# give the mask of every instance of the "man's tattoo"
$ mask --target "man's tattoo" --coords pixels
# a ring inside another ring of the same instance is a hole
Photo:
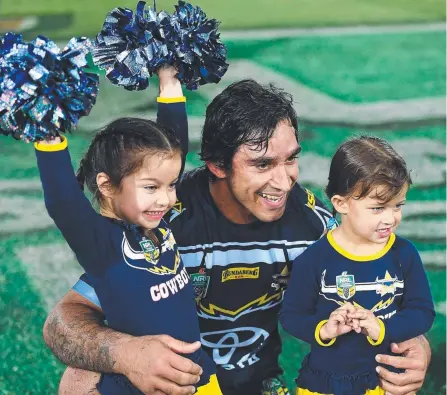
[[[116,362],[110,354],[110,344],[121,335],[103,326],[101,314],[88,308],[80,308],[71,305],[70,308],[64,307],[63,320],[60,315],[60,309],[52,313],[47,322],[47,334],[46,338],[47,344],[56,356],[59,359],[65,364],[86,370],[108,373],[114,372],[114,366]]]

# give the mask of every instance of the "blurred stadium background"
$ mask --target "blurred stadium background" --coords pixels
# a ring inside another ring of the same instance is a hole
[[[365,132],[387,138],[406,159],[413,171],[414,185],[410,192],[403,223],[398,233],[411,239],[421,252],[431,284],[438,315],[429,336],[433,352],[431,366],[421,394],[445,394],[446,320],[446,248],[445,205],[446,201],[445,104],[445,3],[441,0],[272,0],[228,1],[196,0],[208,15],[222,21],[223,38],[228,46],[230,68],[220,85],[203,87],[197,92],[187,92],[193,152],[187,157],[190,168],[200,164],[196,154],[206,105],[225,86],[238,79],[252,77],[262,82],[274,82],[295,96],[304,150],[300,162],[301,182],[321,196],[326,180],[329,160],[337,145],[349,136]],[[4,138],[0,150],[0,394],[56,394],[58,382],[64,368],[44,346],[41,331],[46,314],[76,279],[80,271],[72,254],[45,211],[32,147]],[[94,36],[100,29],[107,11],[116,6],[135,7],[136,0],[67,1],[55,0],[0,0],[0,32],[23,31],[27,40],[44,33],[63,46],[73,35]],[[138,93],[126,92],[103,80],[99,99],[90,116],[82,121],[71,141],[73,159],[77,164],[88,143],[92,132],[115,117],[125,115],[155,116],[156,81],[148,90]],[[284,334],[285,345],[282,360],[287,382],[293,389],[293,378],[307,347]],[[157,8],[172,11],[174,0],[157,1]]]

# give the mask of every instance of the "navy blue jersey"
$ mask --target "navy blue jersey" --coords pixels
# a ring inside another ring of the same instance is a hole
[[[428,281],[419,254],[411,242],[393,234],[382,251],[369,257],[357,257],[348,253],[335,243],[330,231],[328,235],[309,248],[294,261],[292,274],[281,312],[280,319],[282,325],[287,332],[311,345],[311,351],[303,363],[297,382],[298,386],[312,392],[354,395],[363,394],[369,389],[375,389],[378,384],[375,358],[375,354],[390,354],[390,342],[401,342],[425,333],[431,328],[435,314]],[[376,342],[361,333],[349,332],[326,344],[319,341],[319,327],[330,315],[336,309],[349,301],[356,306],[371,310],[383,323],[381,334]]]
[[[186,342],[201,340],[195,305],[193,288],[189,276],[184,267],[173,234],[166,223],[162,220],[159,227],[153,230],[159,241],[158,247],[136,227],[126,227],[114,220],[101,216],[94,210],[77,183],[67,148],[67,140],[57,145],[36,144],[36,154],[45,197],[45,203],[48,211],[88,275],[89,282],[94,288],[110,327],[135,336],[165,334]],[[104,375],[98,389],[104,394],[141,394],[124,377],[117,375]],[[203,367],[204,372],[197,386],[206,386],[215,372],[214,362],[201,349],[187,356]],[[212,390],[209,394],[220,394],[220,391]],[[218,388],[213,377],[213,388]]]
[[[277,275],[286,276],[291,266],[292,261],[326,232],[328,222],[335,224],[332,216],[311,192],[295,184],[288,198],[284,215],[278,220],[270,223],[258,221],[248,224],[234,224],[223,215],[216,206],[209,192],[209,180],[207,170],[199,169],[185,175],[177,191],[178,205],[171,211],[170,224],[176,238],[183,261],[191,277],[197,299],[199,320],[203,347],[217,364],[219,381],[225,390],[239,392],[248,387],[252,389],[260,387],[263,380],[281,373],[278,360],[281,349],[281,342],[278,330],[278,315],[283,296],[284,287],[273,279]]]

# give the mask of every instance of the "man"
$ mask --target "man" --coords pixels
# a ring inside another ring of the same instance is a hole
[[[296,116],[290,96],[272,87],[263,87],[251,80],[244,80],[230,86],[217,96],[207,108],[202,140],[201,157],[207,166],[186,175],[177,189],[178,203],[170,214],[170,223],[184,262],[190,274],[196,293],[203,348],[212,356],[218,368],[218,378],[225,395],[258,395],[262,393],[287,393],[277,378],[282,372],[278,362],[281,346],[278,328],[278,314],[291,262],[308,246],[321,237],[334,222],[331,215],[310,191],[304,190],[297,184],[299,145]],[[81,370],[122,373],[146,394],[192,394],[200,372],[199,367],[177,354],[193,352],[197,346],[184,344],[166,336],[134,337],[116,332],[103,325],[103,315],[95,299],[94,291],[86,280],[81,282],[61,300],[47,320],[44,331],[45,340],[54,353],[65,363],[81,369],[68,369],[62,381],[60,392],[82,394],[84,385],[98,380],[98,375]],[[404,354],[406,358],[381,356],[381,362],[407,370],[401,375],[380,368],[383,388],[395,394],[411,394],[422,385],[430,353],[426,339],[413,339],[392,350]]]

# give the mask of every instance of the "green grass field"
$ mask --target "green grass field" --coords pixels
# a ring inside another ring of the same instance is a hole
[[[431,22],[440,22],[445,20],[445,3],[441,0],[426,0],[422,2],[417,0],[374,0],[281,0],[275,3],[269,0],[247,1],[230,0],[224,1],[202,0],[195,3],[206,11],[208,16],[222,21],[222,29],[274,28],[295,27],[340,26],[366,24],[385,24]],[[42,15],[66,13],[73,15],[73,23],[69,26],[52,32],[51,36],[55,39],[60,39],[75,35],[93,36],[101,27],[104,18],[107,12],[118,5],[123,7],[134,8],[137,1],[123,0],[119,2],[112,0],[91,1],[87,0],[68,1],[52,0],[2,0],[0,10],[2,16],[33,15]],[[157,9],[172,12],[175,2],[168,0],[158,0]],[[154,4],[148,0],[147,5]],[[43,32],[47,27],[43,26]]]
[[[227,40],[230,69],[219,85],[202,87],[198,92],[186,92],[193,150],[188,156],[188,167],[200,165],[196,152],[206,105],[225,86],[238,79],[252,77],[262,82],[274,82],[294,95],[304,149],[300,161],[300,181],[322,198],[330,158],[336,146],[349,136],[368,132],[388,139],[413,170],[414,185],[409,193],[403,222],[398,232],[413,241],[421,253],[429,278],[438,314],[429,336],[433,352],[432,362],[424,387],[418,394],[433,395],[445,394],[446,330],[446,252],[445,205],[446,201],[445,108],[445,30],[437,28],[386,32],[379,28],[368,33],[299,34],[285,37],[259,40],[246,38],[243,34]],[[72,254],[45,212],[32,147],[5,138],[0,146],[0,358],[0,395],[56,394],[59,378],[64,368],[43,344],[41,332],[46,314],[76,279],[81,271]],[[244,2],[203,0],[199,3],[210,16],[220,19],[224,29],[341,26],[438,22],[445,19],[445,4],[438,0],[416,1],[412,0],[378,1],[344,0],[339,1],[285,0],[274,3],[265,0]],[[52,0],[0,0],[0,19],[8,17],[67,13],[72,15],[72,23],[57,29],[45,20],[28,31],[27,36],[32,37],[37,31],[63,42],[73,35],[94,35],[100,27],[107,11],[118,4],[115,0],[67,2]],[[83,119],[70,141],[72,157],[76,165],[89,142],[92,132],[113,118],[123,115],[140,115],[153,118],[155,113],[156,82],[145,92],[127,92],[102,79],[98,102],[88,118]],[[308,347],[284,334],[285,347],[281,360],[288,384],[293,388],[293,378]],[[158,1],[159,8],[172,9],[172,2]],[[134,2],[125,0],[118,5],[134,7]]]

